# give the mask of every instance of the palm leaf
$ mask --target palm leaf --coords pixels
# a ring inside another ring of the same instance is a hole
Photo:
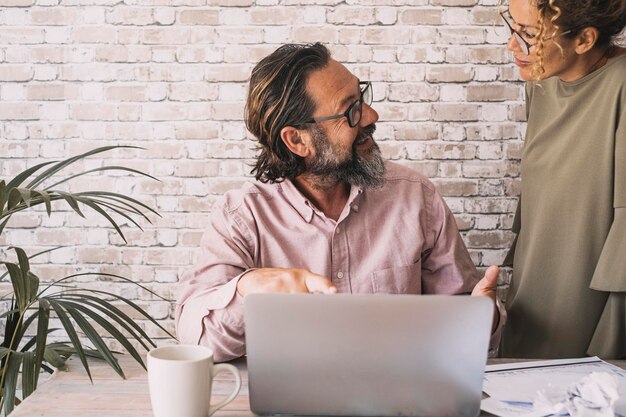
[[[119,235],[124,241],[126,243],[127,243],[126,239],[123,233],[120,228],[112,217],[104,210],[98,206],[98,204],[91,202],[93,201],[85,200],[87,201],[83,201],[83,203],[90,207],[106,218],[115,229]]]
[[[23,398],[28,397],[36,388],[37,383],[37,379],[39,372],[40,367],[36,363],[35,356],[35,352],[23,352],[22,369],[22,390]]]
[[[56,313],[69,337],[71,342],[74,347],[87,374],[90,380],[93,381],[89,367],[86,359],[85,352],[78,336],[72,324],[64,310],[62,305],[56,301],[49,298],[49,303]]]
[[[28,257],[29,260],[46,253],[62,248],[62,246],[57,246],[57,247],[46,249],[29,256]],[[5,277],[8,273],[8,271],[1,275],[0,276],[0,280]],[[3,295],[2,299],[4,297]]]
[[[4,210],[4,206],[6,195],[6,184],[4,180],[0,180],[0,216],[1,216]]]
[[[112,145],[110,146],[100,147],[62,161],[58,162],[54,165],[42,173],[27,185],[27,188],[34,188],[51,177],[59,171],[76,162],[89,156],[119,148],[125,148],[144,149],[136,146],[116,145]]]
[[[21,314],[23,312],[28,304],[27,295],[26,281],[23,276],[21,269],[18,265],[10,262],[1,262],[8,270],[14,292],[18,308]]]
[[[91,198],[87,199],[79,197],[76,197],[78,201],[93,208],[92,204],[98,207],[104,207],[108,209],[131,222],[138,228],[143,231],[140,225],[131,217],[124,211],[132,212],[133,210],[126,207],[113,204],[109,202]],[[109,217],[108,220],[111,221],[115,228],[116,224],[113,224],[112,218]]]
[[[99,325],[118,341],[135,360],[146,370],[145,366],[141,356],[134,347],[124,335],[108,321],[94,311],[78,303],[65,300],[62,302],[67,306],[72,306],[77,312],[81,312],[86,316],[90,318]]]
[[[113,354],[96,330],[71,304],[65,301],[61,301],[57,300],[57,302],[63,306],[84,333],[87,338],[94,344],[95,349],[99,351],[103,356],[106,362],[123,378],[125,378],[123,371]]]
[[[54,187],[78,177],[86,175],[91,173],[105,171],[114,171],[112,170],[121,171],[125,171],[138,174],[161,182],[158,179],[152,176],[141,171],[126,167],[120,166],[105,166],[103,167],[96,168],[89,170],[73,175],[55,183],[45,187],[45,190],[49,190]]]
[[[101,191],[92,191],[88,192],[81,192],[77,194],[84,196],[94,196],[102,198],[107,198],[115,200],[137,212],[137,213],[145,218],[149,221],[149,218],[141,211],[134,206],[138,206],[160,217],[161,217],[159,213],[144,203],[131,197],[121,194],[109,192]]]
[[[35,366],[37,370],[41,367],[44,357],[45,349],[47,341],[47,335],[56,329],[49,330],[50,303],[47,299],[43,298],[39,300],[38,322],[36,339],[37,343],[35,351]],[[39,372],[37,372],[35,376],[34,387],[37,387]]]
[[[0,235],[4,229],[10,218],[11,217],[7,217],[1,222],[0,223]],[[0,213],[0,218],[4,216],[4,214],[2,213]],[[1,210],[1,205],[0,208]]]
[[[76,289],[74,290],[68,290],[63,294],[67,294],[71,291],[79,291],[106,295],[114,298],[130,306],[148,320],[154,324],[171,337],[175,339],[175,336],[173,335],[140,307],[132,301],[121,296],[108,292],[100,290],[86,289]],[[158,296],[161,300],[168,301],[167,300],[141,285],[137,283],[137,285],[153,294]]]
[[[28,178],[40,169],[48,165],[49,165],[54,163],[58,161],[51,161],[47,162],[44,162],[29,168],[20,173],[15,177],[6,185],[6,189],[10,191],[12,189],[18,187]],[[0,203],[4,203],[1,200]],[[27,188],[32,188],[31,186]]]
[[[44,360],[49,363],[55,368],[63,370],[67,370],[66,359],[61,356],[54,347],[46,346],[44,350]]]
[[[24,353],[11,351],[5,356],[5,365],[4,372],[2,376],[2,384],[4,404],[4,412],[6,416],[14,409],[16,398],[15,396],[16,392],[17,380]]]
[[[23,352],[29,351],[34,346],[38,343],[38,334],[34,334],[21,348],[20,351]],[[60,328],[48,328],[46,331],[46,336],[56,331],[60,330]]]
[[[77,201],[74,195],[70,193],[62,191],[57,190],[56,193],[63,198],[74,211],[79,215],[84,218],[85,217],[83,213],[81,211]]]
[[[76,300],[76,301],[89,306],[101,312],[108,317],[114,320],[121,326],[136,340],[147,350],[151,349],[145,344],[144,339],[148,341],[152,347],[156,347],[156,345],[143,329],[132,319],[115,306],[107,301],[96,297],[85,294],[70,294],[66,293],[61,296],[67,300]]]

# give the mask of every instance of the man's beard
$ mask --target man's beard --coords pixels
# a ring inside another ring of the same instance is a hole
[[[315,151],[315,158],[308,162],[304,176],[318,189],[324,189],[332,187],[341,182],[364,188],[380,188],[386,183],[384,161],[381,154],[379,146],[375,143],[372,135],[377,128],[372,124],[359,131],[354,143],[358,143],[360,139],[371,137],[372,144],[367,150],[365,156],[359,155],[354,145],[351,150],[335,149],[323,129],[317,126],[311,126],[312,141]]]

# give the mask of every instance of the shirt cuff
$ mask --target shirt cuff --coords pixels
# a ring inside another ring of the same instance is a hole
[[[204,319],[210,314],[212,310],[222,310],[226,308],[231,309],[241,310],[238,315],[237,313],[228,315],[231,322],[237,321],[232,316],[242,315],[242,308],[237,309],[236,303],[231,303],[236,296],[241,302],[243,299],[237,292],[237,285],[240,278],[250,270],[247,270],[220,287],[210,289],[200,293],[186,302],[182,306],[178,306],[179,312],[177,323],[177,335],[181,343],[195,344],[199,344],[204,330]],[[243,322],[242,316],[239,321]]]
[[[499,313],[499,320],[497,325],[495,329],[491,335],[488,354],[488,357],[496,357],[498,354],[499,347],[503,330],[507,320],[507,312],[505,307],[502,303],[499,297],[496,296],[496,307]]]

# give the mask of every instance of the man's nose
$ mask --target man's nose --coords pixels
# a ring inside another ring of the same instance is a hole
[[[363,102],[362,109],[362,116],[359,124],[361,127],[365,127],[377,122],[379,118],[378,113],[369,105]]]

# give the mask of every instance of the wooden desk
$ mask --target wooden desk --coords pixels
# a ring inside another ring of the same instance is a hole
[[[121,379],[108,365],[99,361],[90,361],[90,367],[94,381],[92,386],[78,359],[74,358],[68,361],[70,372],[57,372],[49,380],[44,383],[12,413],[12,417],[152,417],[147,378],[147,374],[129,355],[120,356],[120,362],[127,376],[126,380]],[[243,383],[238,397],[224,408],[215,413],[214,417],[250,417],[254,416],[249,407],[247,371],[243,359],[232,362],[240,370]],[[226,373],[217,377],[213,387],[213,402],[228,395],[232,387],[232,377]],[[617,365],[626,369],[626,361],[611,361]],[[510,360],[490,360],[490,363],[511,362]],[[485,417],[490,414],[482,413]]]

